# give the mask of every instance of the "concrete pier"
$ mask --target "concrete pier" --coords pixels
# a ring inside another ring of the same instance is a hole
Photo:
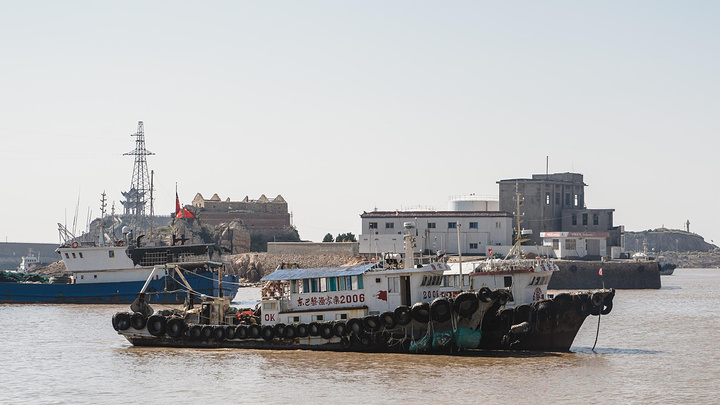
[[[561,270],[554,273],[549,283],[548,289],[601,289],[604,281],[605,288],[626,289],[661,289],[660,268],[658,261],[610,261],[606,262],[596,261],[583,261],[557,260],[555,262]],[[602,278],[598,273],[602,267]]]

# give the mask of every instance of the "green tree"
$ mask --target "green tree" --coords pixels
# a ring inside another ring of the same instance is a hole
[[[333,234],[327,233],[324,237],[322,241],[323,242],[333,242],[334,240],[334,239],[332,235]]]
[[[349,232],[348,233],[340,234],[335,238],[335,242],[357,242],[355,235]]]

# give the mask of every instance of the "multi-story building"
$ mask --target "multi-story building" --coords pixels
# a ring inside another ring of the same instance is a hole
[[[446,251],[450,254],[458,254],[458,234],[459,232],[461,253],[465,255],[486,255],[493,246],[512,245],[512,218],[507,212],[493,211],[375,211],[361,213],[362,225],[362,232],[359,239],[359,253],[372,254],[387,252],[403,252],[404,248],[403,230],[405,222],[413,222],[416,228],[415,252],[435,253],[437,251]]]
[[[576,234],[594,235],[588,249],[577,249],[588,256],[606,256],[606,248],[596,248],[596,238],[605,238],[604,243],[599,244],[603,247],[622,247],[622,227],[613,225],[613,209],[588,209],[585,204],[583,175],[578,173],[554,173],[552,174],[535,174],[529,179],[510,179],[498,181],[499,191],[500,210],[515,214],[517,210],[517,194],[521,198],[520,215],[523,229],[533,231],[527,236],[530,240],[529,244],[543,245],[542,232],[554,232],[557,240],[557,232],[570,232]],[[515,217],[513,219],[513,227],[517,226]]]

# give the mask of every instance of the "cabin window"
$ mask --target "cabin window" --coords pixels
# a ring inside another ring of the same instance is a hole
[[[478,222],[470,222],[469,224],[469,228],[472,229],[478,229]]]
[[[300,321],[300,317],[298,316],[289,316],[288,319],[288,323],[299,323]]]
[[[344,279],[344,277],[338,277],[336,278],[337,282],[337,289],[338,291],[342,291],[346,290],[346,285]]]
[[[80,258],[83,258],[83,253],[82,252],[78,252]]]
[[[502,227],[502,223],[499,221],[497,221],[495,225],[496,225],[496,228],[500,228]]]
[[[76,258],[76,253],[73,252],[72,255],[73,258]]]
[[[569,250],[576,250],[577,248],[577,243],[576,239],[566,239],[565,246],[566,249]]]
[[[81,279],[84,279],[84,275],[81,275]]]
[[[386,222],[385,224],[385,228],[388,229],[394,229],[394,223],[390,222]]]
[[[469,249],[473,250],[477,250],[478,248],[478,243],[470,243],[469,245]]]
[[[397,277],[388,277],[388,293],[400,293],[400,277],[395,276]]]
[[[448,222],[448,229],[456,229],[457,227],[457,222]]]
[[[428,223],[427,226],[428,229],[435,229],[436,227],[436,223],[432,222],[430,223]]]
[[[321,278],[319,279],[320,283],[320,292],[327,292],[328,290],[327,282],[327,278]]]
[[[357,281],[358,289],[364,289],[363,276],[364,275],[358,275],[357,277]]]
[[[319,292],[319,279],[317,278],[312,278],[314,279],[310,279],[310,291],[313,292]]]
[[[312,318],[313,321],[323,321],[324,319],[324,315],[313,315]]]
[[[109,250],[108,253],[109,254],[109,258],[113,258],[115,257],[114,252],[114,250]]]
[[[341,314],[336,314],[335,319],[338,320],[347,320],[348,318],[348,314],[346,313],[339,313]]]
[[[370,222],[369,225],[369,229],[377,229],[378,227],[378,223],[376,222]]]
[[[65,256],[68,260],[69,259],[69,255],[66,251]]]
[[[290,280],[290,292],[294,294],[297,294],[298,292],[298,284],[297,280]]]
[[[470,285],[470,278],[469,274],[465,274],[467,275],[463,275],[463,285]]]
[[[302,283],[303,288],[302,293],[309,293],[310,291],[310,280],[308,279],[304,279],[302,280],[303,284]]]
[[[353,290],[353,285],[352,278],[351,276],[348,276],[344,277],[346,285],[346,290]]]
[[[330,277],[329,279],[328,277],[329,291],[337,291],[337,287],[336,278],[334,277]]]
[[[504,287],[507,288],[511,287],[512,285],[512,276],[504,276]]]
[[[97,279],[97,275],[93,275],[95,276],[92,278]]]
[[[426,275],[424,275],[421,283],[421,286],[423,286],[427,285],[428,276]]]

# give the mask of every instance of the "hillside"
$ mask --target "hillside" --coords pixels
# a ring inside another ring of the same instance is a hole
[[[703,237],[694,233],[678,230],[663,228],[641,231],[625,231],[625,252],[642,252],[644,243],[647,243],[647,252],[710,252],[719,248],[716,245],[706,242]]]

